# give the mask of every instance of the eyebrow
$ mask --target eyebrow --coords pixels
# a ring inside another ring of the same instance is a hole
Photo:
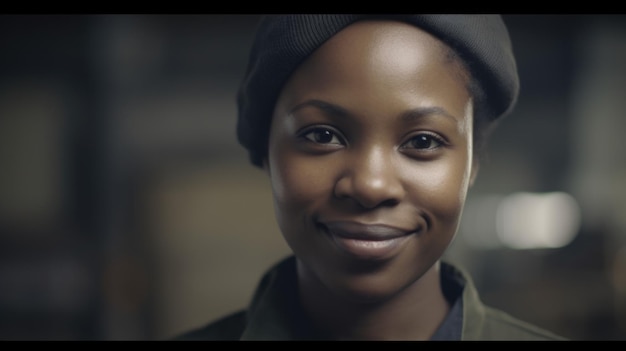
[[[460,119],[457,118],[443,108],[438,106],[429,106],[425,107],[419,107],[408,110],[404,112],[400,115],[400,120],[409,122],[433,116],[441,116],[445,117],[456,124],[458,124]],[[314,99],[307,100],[297,105],[290,109],[288,114],[292,114],[301,109],[309,106],[318,108],[323,111],[331,115],[341,117],[346,117],[350,116],[350,112],[342,107],[325,101]]]
[[[343,117],[351,115],[347,110],[337,105],[320,100],[315,99],[311,99],[303,102],[295,106],[289,110],[288,114],[290,115],[299,110],[303,108],[311,106],[318,108],[323,111],[329,114],[336,116]]]
[[[445,117],[449,119],[455,123],[459,123],[459,119],[447,111],[443,108],[438,106],[428,106],[426,107],[420,107],[408,110],[403,113],[400,118],[405,121],[411,121],[421,119],[425,117],[433,116],[437,115]]]

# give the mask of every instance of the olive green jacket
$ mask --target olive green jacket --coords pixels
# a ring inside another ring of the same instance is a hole
[[[295,258],[292,256],[282,261],[270,270],[261,280],[248,309],[234,313],[200,328],[178,336],[175,340],[316,340],[315,331],[305,318],[297,297]],[[457,286],[462,298],[462,323],[461,340],[566,340],[553,333],[515,318],[506,313],[484,305],[480,300],[472,281],[467,273],[448,263],[441,262],[442,286]]]

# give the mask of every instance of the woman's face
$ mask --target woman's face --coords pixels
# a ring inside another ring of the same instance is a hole
[[[456,233],[472,172],[472,103],[466,87],[466,75],[458,63],[450,58],[441,42],[416,27],[398,22],[368,22],[352,24],[330,39],[300,66],[283,88],[276,105],[270,129],[268,157],[266,164],[273,191],[277,221],[287,242],[298,258],[300,277],[309,283],[320,284],[335,294],[365,301],[374,301],[389,297],[415,282],[438,261]]]

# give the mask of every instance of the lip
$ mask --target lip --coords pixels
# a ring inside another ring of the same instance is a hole
[[[332,221],[330,222],[320,222],[320,224],[326,232],[332,239],[341,252],[358,259],[369,260],[384,260],[393,257],[417,230],[407,230],[383,224],[365,224],[349,221]]]

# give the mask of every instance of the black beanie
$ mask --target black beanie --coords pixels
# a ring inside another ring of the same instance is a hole
[[[388,19],[402,21],[416,26],[428,32],[450,46],[465,61],[473,75],[480,83],[484,92],[491,120],[496,119],[508,113],[516,102],[519,90],[519,80],[513,50],[507,29],[500,15],[429,15],[379,15],[308,14],[304,15],[275,15],[263,17],[259,24],[252,46],[247,68],[237,96],[238,113],[237,128],[237,136],[239,141],[249,152],[250,161],[256,166],[262,167],[263,158],[266,157],[270,124],[275,104],[283,86],[298,66],[326,41],[350,24],[362,19]]]

